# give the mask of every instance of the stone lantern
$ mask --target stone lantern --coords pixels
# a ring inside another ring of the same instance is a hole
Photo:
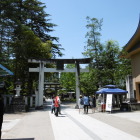
[[[16,112],[21,112],[26,110],[25,101],[21,95],[20,97],[21,86],[22,84],[19,78],[15,83],[16,87],[15,89],[16,93],[16,94],[12,100],[13,111]]]
[[[15,87],[16,93],[15,97],[16,96],[20,96],[21,86],[22,83],[21,82],[19,78],[15,83],[16,85],[16,89]]]

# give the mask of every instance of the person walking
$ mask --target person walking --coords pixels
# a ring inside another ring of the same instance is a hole
[[[91,100],[92,104],[92,113],[95,113],[96,105],[96,99],[95,95],[93,95]]]
[[[55,113],[55,105],[54,107],[55,100],[53,95],[51,103],[51,113]]]
[[[59,96],[57,96],[54,98],[54,102],[55,112],[55,116],[58,116],[60,104],[60,100]]]
[[[4,105],[2,96],[0,94],[0,140],[1,140],[2,130],[3,117],[4,113]]]
[[[89,102],[89,98],[86,94],[83,98],[84,109],[84,113],[87,114],[88,114],[88,110]]]
[[[81,94],[79,97],[78,105],[79,109],[79,115],[81,111],[82,108],[83,110],[83,98]]]

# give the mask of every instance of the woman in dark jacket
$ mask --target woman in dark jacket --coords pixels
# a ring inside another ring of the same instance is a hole
[[[96,98],[93,94],[92,99],[92,113],[95,113],[96,105]]]
[[[1,132],[2,128],[3,119],[4,111],[4,105],[2,96],[0,94],[0,140],[1,140],[1,138],[2,130]]]

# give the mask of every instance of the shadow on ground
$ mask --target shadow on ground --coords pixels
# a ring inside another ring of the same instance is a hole
[[[0,139],[3,140],[36,140],[33,138],[18,138],[16,139]]]

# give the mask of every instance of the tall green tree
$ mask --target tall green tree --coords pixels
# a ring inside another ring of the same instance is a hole
[[[41,41],[39,37],[38,37],[27,27],[23,25],[20,30],[21,31],[19,35],[19,39],[17,38],[15,42],[14,41],[12,45],[13,47],[13,52],[19,52],[17,53],[13,53],[13,55],[15,59],[13,59],[13,70],[15,74],[15,80],[19,78],[22,82],[23,86],[24,89],[25,87],[27,80],[30,85],[33,84],[33,81],[38,79],[38,74],[33,74],[33,73],[29,75],[29,66],[36,67],[38,66],[36,65],[29,65],[28,63],[28,59],[33,58],[39,59],[42,58],[51,58],[52,56],[51,50],[52,46],[52,42],[50,41],[46,41],[45,43]]]
[[[89,66],[90,72],[88,73],[82,74],[81,77],[80,85],[83,92],[90,93],[94,93],[98,88],[108,84],[115,84],[124,88],[125,86],[125,79],[128,74],[131,74],[131,68],[130,61],[125,59],[120,58],[120,54],[121,52],[118,42],[110,40],[108,41],[104,44],[100,43],[100,38],[101,34],[100,33],[102,24],[102,20],[99,20],[95,18],[89,18],[88,16],[87,21],[88,23],[86,27],[88,28],[88,31],[86,35],[87,40],[86,49],[84,53],[82,53],[86,56],[90,57],[92,60],[90,65]]]
[[[55,57],[55,55],[62,56],[60,45],[58,44],[53,43],[54,41],[58,42],[58,39],[59,38],[50,36],[49,33],[53,31],[53,29],[56,25],[52,23],[50,23],[50,19],[47,18],[51,15],[49,15],[43,10],[47,7],[45,5],[37,0],[4,0],[6,1],[1,0],[0,3],[1,8],[0,10],[0,14],[1,38],[1,45],[2,49],[4,47],[8,48],[11,44],[11,42],[16,41],[17,37],[19,39],[20,30],[21,25],[24,25],[28,27],[33,31],[35,35],[41,39],[41,41],[45,42],[49,40],[52,41],[52,53]],[[11,53],[10,56],[11,58]]]
[[[103,53],[101,54],[102,58],[103,67],[102,68],[102,78],[103,76],[102,80],[101,80],[104,85],[109,84],[111,84],[120,85],[118,86],[123,88],[125,87],[125,83],[126,77],[127,75],[131,75],[131,65],[130,60],[123,58],[120,57],[120,56],[122,52],[120,49],[119,45],[117,41],[110,40],[105,43]]]
[[[87,38],[86,46],[83,48],[85,48],[85,52],[83,54],[84,56],[89,57],[90,57],[92,61],[91,60],[90,67],[92,69],[96,69],[94,74],[96,80],[94,84],[97,86],[95,87],[99,86],[100,82],[100,79],[99,79],[101,76],[101,70],[102,68],[100,62],[101,64],[101,57],[100,55],[103,50],[103,47],[101,43],[100,42],[101,33],[100,32],[102,27],[103,19],[98,20],[97,18],[93,18],[87,17],[86,20],[87,18],[87,23],[86,27],[88,31],[85,37]]]
[[[127,59],[123,57],[122,56],[127,53],[123,50],[121,50],[121,52],[119,56],[119,65],[117,67],[117,72],[115,76],[116,84],[120,86],[121,88],[125,89],[126,85],[126,76],[131,75],[132,75],[132,72],[131,59]]]
[[[87,23],[86,27],[88,31],[89,32],[87,32],[85,37],[87,38],[86,46],[83,48],[85,48],[85,52],[82,54],[88,57],[92,58],[93,62],[92,60],[92,65],[94,68],[98,67],[98,62],[100,50],[101,52],[103,48],[102,47],[101,42],[100,44],[100,39],[101,33],[100,33],[102,25],[103,19],[99,20],[95,18],[93,18],[87,17],[86,20],[87,18]]]
[[[28,64],[27,60],[30,58],[51,58],[57,55],[62,56],[60,45],[59,44],[55,44],[55,42],[58,42],[58,38],[50,36],[49,33],[53,31],[55,29],[53,29],[56,25],[50,22],[49,15],[43,10],[47,7],[44,4],[37,0],[1,0],[0,3],[0,28],[1,26],[0,33],[0,57],[5,56],[6,59],[9,65],[14,72],[15,76],[15,81],[19,78],[23,80],[23,84],[25,80],[26,81],[24,77],[29,76],[28,69]]]
[[[110,40],[106,42],[104,46],[103,52],[101,53],[102,61],[102,76],[101,83],[105,85],[106,84],[116,84],[116,80],[115,78],[117,74],[118,70],[118,65],[120,65],[120,61],[119,54],[120,56],[120,51],[119,47],[118,42]]]

